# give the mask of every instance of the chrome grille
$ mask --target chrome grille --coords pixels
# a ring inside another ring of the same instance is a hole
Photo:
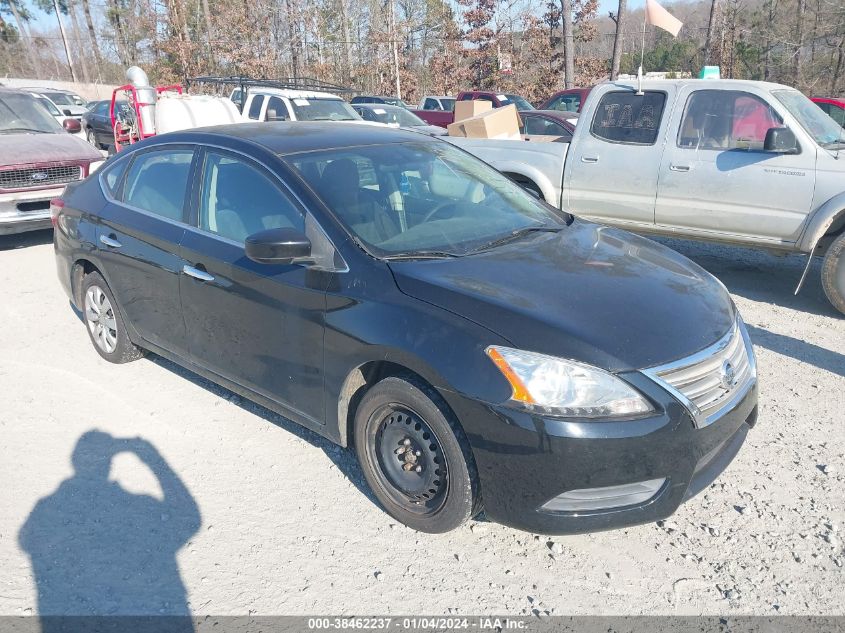
[[[0,170],[0,189],[13,189],[42,188],[53,185],[66,183],[79,180],[82,174],[81,166],[76,165],[62,166],[40,167],[21,169]]]
[[[736,404],[756,380],[756,366],[750,341],[743,325],[739,319],[727,334],[715,344],[685,359],[650,369],[644,372],[666,387],[682,401],[691,412],[698,427],[707,426]]]

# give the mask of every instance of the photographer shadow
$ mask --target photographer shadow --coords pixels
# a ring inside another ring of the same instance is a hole
[[[133,628],[148,630],[141,620],[155,616],[147,623],[159,631],[193,631],[186,589],[180,574],[176,554],[199,529],[201,521],[199,509],[187,488],[151,443],[139,438],[120,439],[94,429],[80,436],[72,455],[74,474],[60,484],[56,491],[38,501],[18,535],[21,548],[29,555],[37,587],[38,611],[44,631],[92,630],[95,622],[103,623],[103,616],[136,616]],[[157,478],[163,495],[161,499],[145,494],[132,494],[109,478],[113,456],[127,452],[136,455]]]

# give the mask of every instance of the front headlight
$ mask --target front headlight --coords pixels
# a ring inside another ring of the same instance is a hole
[[[511,399],[533,410],[549,414],[570,417],[593,418],[646,414],[654,409],[643,396],[628,384],[610,373],[595,367],[538,353],[491,345],[485,351],[510,384],[513,391]]]

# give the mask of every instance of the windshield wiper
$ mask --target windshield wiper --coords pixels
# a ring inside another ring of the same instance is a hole
[[[0,133],[8,133],[23,132],[46,133],[50,133],[50,132],[43,130],[32,128],[3,128],[5,129],[0,129]]]
[[[473,250],[473,253],[484,251],[504,244],[520,238],[525,235],[535,232],[558,232],[564,229],[559,226],[531,226],[515,230],[510,233],[495,240],[489,242]]]
[[[382,257],[383,260],[389,261],[419,259],[440,259],[461,257],[458,254],[446,251],[438,251],[432,250],[428,251],[424,250],[418,251],[411,251],[394,254]]]

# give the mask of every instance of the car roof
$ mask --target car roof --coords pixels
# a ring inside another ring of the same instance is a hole
[[[384,103],[355,103],[357,104],[352,104],[353,108],[364,108],[372,110],[375,109],[385,109],[402,110],[406,110],[405,108],[396,105]]]
[[[224,137],[243,140],[259,145],[276,154],[283,155],[329,149],[410,142],[431,142],[432,138],[426,134],[405,129],[379,125],[360,125],[354,122],[330,122],[281,121],[277,122],[256,122],[222,125],[175,132],[153,138],[147,146],[156,144],[156,139],[166,142],[185,142],[208,143]]]
[[[247,86],[248,93],[255,94],[284,97],[288,98],[321,99],[325,99],[342,100],[342,98],[334,94],[323,92],[288,89],[284,89],[268,87]]]
[[[19,94],[17,95],[24,94],[30,96],[34,96],[30,90],[26,89],[20,89],[9,87],[4,86],[0,86],[0,94]]]
[[[708,79],[686,78],[684,79],[642,79],[642,85],[643,89],[656,90],[671,85],[680,87],[690,85],[718,88],[732,90],[754,88],[760,88],[766,90],[797,90],[796,88],[782,84],[761,81],[732,79]],[[638,83],[636,79],[620,80],[613,82],[608,81],[603,83],[625,88],[637,89]]]

